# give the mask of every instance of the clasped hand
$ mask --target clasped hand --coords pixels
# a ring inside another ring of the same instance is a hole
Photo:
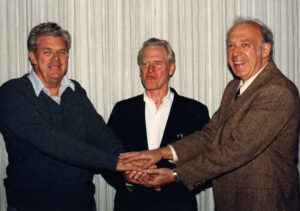
[[[119,158],[117,168],[118,171],[123,171],[124,176],[128,182],[141,185],[148,187],[154,187],[157,192],[161,190],[160,186],[161,186],[174,181],[173,174],[173,170],[166,168],[157,168],[155,164],[162,159],[165,158],[163,149],[159,149],[155,150],[123,153],[119,155]]]

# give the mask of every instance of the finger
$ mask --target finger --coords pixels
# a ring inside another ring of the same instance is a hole
[[[146,162],[145,163],[142,167],[144,169],[148,169],[152,166],[155,166],[153,164],[155,163],[154,160],[150,159]]]
[[[129,164],[136,166],[141,167],[148,161],[144,160],[138,160],[137,161],[133,161]]]
[[[140,171],[138,172],[134,175],[134,179],[136,179],[140,178],[143,174],[144,173]]]
[[[148,168],[151,169],[156,169],[158,167],[156,165],[152,165]]]
[[[150,160],[149,156],[148,158],[147,155],[143,154],[139,154],[125,159],[122,159],[124,163],[129,163],[131,162],[143,160],[143,161],[146,165]]]
[[[127,175],[131,173],[131,171],[125,171],[124,173]]]
[[[136,180],[135,179],[131,179],[127,181],[131,182],[129,183],[133,183],[141,185],[145,185],[145,183],[141,180],[140,179]]]
[[[130,152],[120,153],[118,157],[121,159],[125,159],[129,158],[133,156],[135,156],[139,154],[139,152],[134,151]]]
[[[150,175],[155,175],[160,173],[162,171],[160,169],[154,168],[150,168],[146,170],[146,173]]]
[[[157,181],[153,180],[149,180],[146,182],[148,186],[154,187],[158,186],[158,185]]]
[[[127,173],[128,178],[132,179],[133,177],[134,179],[134,175],[136,174],[136,171],[131,171],[128,175]]]
[[[155,187],[154,190],[158,192],[159,192],[163,189],[160,187]]]

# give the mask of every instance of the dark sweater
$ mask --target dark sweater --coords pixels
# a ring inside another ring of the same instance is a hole
[[[43,92],[37,97],[27,75],[21,78],[8,81],[0,87],[0,130],[4,138],[8,155],[7,177],[4,181],[6,189],[8,204],[22,211],[46,210],[53,211],[84,211],[93,210],[95,206],[94,195],[95,189],[92,182],[93,174],[103,168],[115,170],[117,161],[117,156],[123,149],[119,141],[111,129],[107,127],[102,118],[96,111],[87,97],[83,88],[75,80],[75,92],[68,87],[61,97],[61,104],[59,105]]]

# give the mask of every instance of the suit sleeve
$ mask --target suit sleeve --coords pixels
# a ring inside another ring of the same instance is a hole
[[[185,162],[189,160],[194,159],[200,154],[198,153],[203,153],[208,152],[211,147],[212,140],[213,140],[217,133],[217,127],[219,120],[219,111],[217,111],[209,121],[208,113],[207,111],[207,116],[205,122],[201,121],[201,127],[200,127],[194,132],[180,140],[171,144],[176,152],[177,156],[180,161],[181,162]]]
[[[41,113],[36,109],[34,101],[15,86],[7,83],[0,88],[0,97],[1,101],[0,106],[0,126],[4,137],[10,136],[10,134],[14,134],[24,141],[25,143],[46,154],[60,161],[84,168],[90,168],[94,169],[105,168],[115,170],[117,162],[117,154],[103,149],[103,147],[107,147],[107,144],[101,145],[109,139],[115,139],[113,133],[107,129],[103,120],[90,105],[87,105],[87,109],[91,109],[89,112],[89,118],[94,125],[93,131],[98,128],[97,137],[101,142],[98,148],[85,143],[67,135],[48,124]],[[84,96],[89,104],[89,102],[84,91]]]
[[[193,153],[194,157],[191,159],[178,162],[177,169],[180,180],[191,189],[198,185],[208,180],[230,171],[239,167],[250,161],[268,148],[277,137],[280,131],[293,115],[299,115],[297,105],[299,106],[295,97],[286,87],[273,85],[264,90],[260,91],[236,126],[231,132],[231,137],[227,140],[222,140],[222,135],[217,136],[220,140],[215,142],[225,144],[213,146],[212,144],[202,145]],[[186,149],[190,149],[196,142],[200,142],[207,137],[209,124],[204,131],[195,133],[188,137],[192,141],[187,141],[173,146],[176,151],[180,151],[179,160],[185,150],[179,150],[179,147]],[[199,151],[196,157],[196,151]]]

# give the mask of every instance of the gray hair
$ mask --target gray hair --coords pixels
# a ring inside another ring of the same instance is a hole
[[[30,32],[28,37],[27,42],[28,51],[32,51],[32,52],[36,53],[37,49],[37,38],[43,35],[54,36],[58,36],[63,38],[64,39],[67,50],[68,52],[71,47],[71,37],[68,31],[67,31],[63,29],[56,23],[49,22],[47,23],[42,23],[34,27]]]
[[[138,53],[137,60],[138,65],[140,65],[141,64],[142,56],[144,49],[149,46],[155,46],[160,45],[164,47],[167,51],[168,56],[168,60],[169,64],[171,64],[175,63],[175,54],[170,44],[165,40],[155,38],[151,38],[147,40],[143,43],[143,45],[141,49],[140,49]]]
[[[258,19],[244,18],[240,17],[235,19],[234,24],[229,30],[227,33],[227,39],[230,32],[236,25],[241,24],[252,24],[258,27],[262,35],[262,43],[270,43],[271,47],[270,49],[270,53],[268,59],[271,60],[273,59],[273,34],[269,28],[261,21]]]

